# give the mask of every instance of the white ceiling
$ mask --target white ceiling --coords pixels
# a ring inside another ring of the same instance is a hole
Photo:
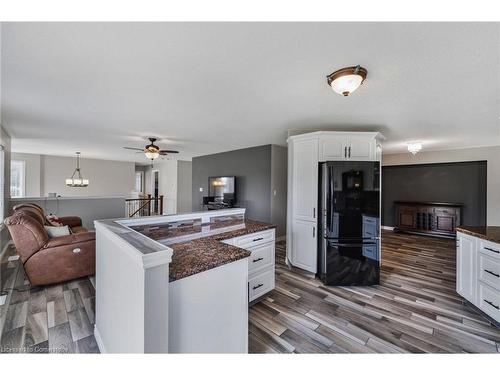
[[[500,85],[499,70],[500,32],[499,24],[488,23],[4,23],[2,31],[2,122],[12,136],[14,151],[71,156],[76,151],[82,151],[84,157],[137,161],[144,161],[144,155],[124,150],[122,146],[142,147],[146,142],[141,139],[153,135],[162,138],[161,146],[180,150],[179,159],[188,159],[194,156],[271,143],[285,145],[287,130],[325,129],[381,131],[386,138],[384,153],[405,152],[405,143],[414,140],[424,141],[424,150],[459,148],[500,144]],[[339,68],[359,63],[368,69],[368,77],[364,85],[346,99],[336,94],[326,85],[326,75]]]

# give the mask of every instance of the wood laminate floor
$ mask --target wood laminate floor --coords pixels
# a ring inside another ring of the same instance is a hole
[[[276,243],[276,288],[261,301],[250,308],[249,335],[249,351],[253,353],[482,353],[500,353],[500,328],[493,326],[481,315],[467,305],[455,291],[455,240],[392,233],[385,230],[382,235],[382,261],[380,285],[371,287],[326,287],[309,273],[296,269],[289,269],[285,264],[285,245],[284,241]]]
[[[8,305],[2,306],[1,313],[3,327],[0,344],[0,353],[100,353],[93,335],[94,314],[95,306],[95,290],[89,278],[80,279],[69,282],[42,287],[31,287],[19,260],[1,263],[2,287],[9,292]]]
[[[419,236],[384,232],[382,238],[382,264],[381,285],[372,287],[326,287],[307,272],[285,266],[285,242],[276,242],[276,289],[249,309],[249,352],[254,353],[431,353],[452,352],[489,353],[500,352],[500,328],[494,327],[481,315],[465,304],[463,299],[455,293],[455,244],[453,240],[428,238]],[[19,261],[1,263],[2,286],[12,284],[9,304],[0,308],[0,330],[3,324],[0,352],[69,353],[99,353],[93,334],[95,290],[88,278],[46,287],[29,287]]]

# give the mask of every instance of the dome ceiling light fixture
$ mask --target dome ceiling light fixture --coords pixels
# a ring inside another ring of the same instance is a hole
[[[407,148],[410,153],[415,156],[422,148],[422,143],[420,142],[409,142],[411,143],[407,143]]]
[[[336,71],[327,76],[327,82],[335,92],[343,96],[348,96],[354,91],[363,83],[366,78],[367,74],[367,70],[359,65],[355,66],[347,67]]]

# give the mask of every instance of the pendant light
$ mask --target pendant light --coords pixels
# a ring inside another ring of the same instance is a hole
[[[335,92],[339,94],[344,96],[348,96],[354,91],[363,83],[366,78],[367,74],[367,70],[359,65],[355,66],[343,68],[334,72],[327,76],[327,82]]]
[[[408,151],[413,155],[416,155],[422,148],[422,143],[420,142],[411,142],[413,143],[408,143],[407,146]]]
[[[82,178],[81,172],[80,169],[80,157],[81,153],[80,152],[76,152],[77,160],[76,168],[75,169],[71,177],[71,178],[65,180],[66,184],[66,186],[71,187],[87,187],[89,184],[89,180],[87,179]]]

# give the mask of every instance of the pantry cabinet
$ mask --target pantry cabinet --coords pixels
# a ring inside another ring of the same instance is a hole
[[[329,161],[381,161],[381,134],[374,132],[346,132],[320,131],[311,133],[292,136],[288,138],[288,183],[287,206],[287,262],[292,265],[311,272],[317,272],[317,256],[318,240],[322,235],[318,226],[318,216],[322,214],[318,209],[318,187],[319,163]],[[380,175],[370,177],[378,180]]]

